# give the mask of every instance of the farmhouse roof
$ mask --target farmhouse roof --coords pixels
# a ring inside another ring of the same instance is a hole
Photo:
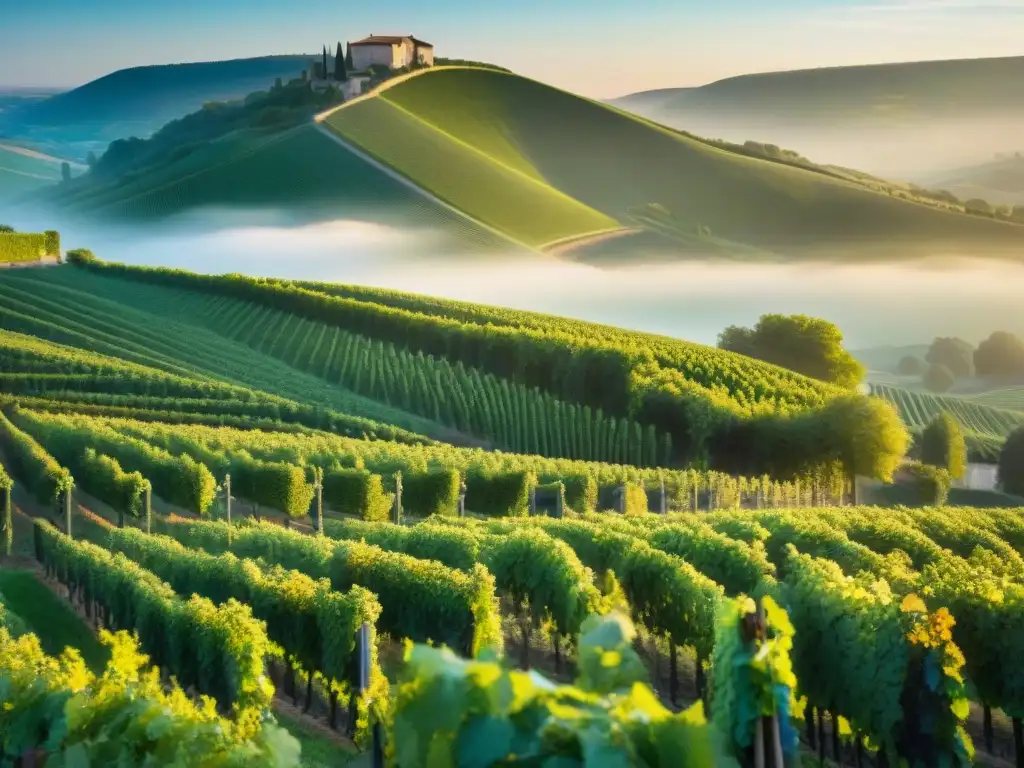
[[[433,45],[424,41],[418,39],[413,36],[393,36],[375,35],[371,35],[361,40],[350,43],[352,46],[395,45],[400,45],[407,39],[412,41],[420,47],[429,48],[433,48]]]

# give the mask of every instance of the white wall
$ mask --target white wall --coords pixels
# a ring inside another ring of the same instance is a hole
[[[396,54],[401,54],[401,48],[387,45],[352,46],[353,69],[362,70],[374,65],[395,68],[402,65],[396,63]]]
[[[957,486],[975,490],[995,490],[998,485],[998,466],[993,464],[989,464],[969,463],[967,469],[964,479],[956,483]]]

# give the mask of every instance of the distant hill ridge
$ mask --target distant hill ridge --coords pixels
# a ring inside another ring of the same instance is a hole
[[[912,109],[925,114],[942,114],[965,110],[1010,111],[1024,109],[1024,61],[1023,57],[963,59],[831,67],[747,74],[726,78],[695,88],[667,88],[631,94],[609,101],[625,107],[638,106],[673,111],[714,108],[747,113],[774,114],[790,118],[797,114],[814,113],[855,116],[866,108]]]

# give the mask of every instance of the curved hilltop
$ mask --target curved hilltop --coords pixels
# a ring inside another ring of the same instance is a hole
[[[730,258],[901,259],[940,254],[1021,257],[1024,226],[964,213],[884,188],[874,179],[752,157],[598,103],[507,72],[472,67],[437,67],[387,82],[376,91],[319,116],[316,123],[278,132],[253,127],[171,153],[166,163],[109,180],[82,181],[50,195],[54,202],[90,216],[120,219],[157,219],[204,206],[273,207],[309,221],[355,216],[399,226],[446,231],[473,250],[506,252],[517,247],[595,261],[725,256]]]
[[[712,250],[716,246],[732,244],[785,253],[801,251],[826,256],[832,251],[871,250],[888,257],[942,249],[982,248],[1008,251],[1024,245],[1024,227],[967,215],[885,195],[849,180],[731,152],[616,109],[513,74],[478,69],[454,68],[429,71],[342,107],[321,118],[325,126],[425,188],[481,220],[540,247],[558,238],[587,235],[607,227],[609,219],[624,227],[639,226],[656,231],[690,250]]]

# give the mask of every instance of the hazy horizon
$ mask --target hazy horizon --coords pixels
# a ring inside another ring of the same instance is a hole
[[[72,88],[126,67],[244,58],[319,50],[321,44],[357,39],[371,33],[414,34],[435,44],[437,56],[489,61],[590,97],[612,98],[639,91],[702,85],[735,75],[808,68],[1019,55],[1024,29],[1024,4],[1014,0],[788,0],[768,6],[749,0],[723,0],[713,6],[693,0],[641,0],[628,6],[567,0],[554,9],[544,0],[525,0],[509,8],[452,0],[427,6],[399,0],[385,8],[336,9],[325,0],[309,0],[298,14],[284,0],[254,5],[240,0],[185,0],[173,6],[143,6],[123,0],[95,0],[87,6],[67,0],[47,0],[5,9],[5,25],[0,31],[0,83],[3,87]],[[673,42],[655,57],[634,55],[636,50],[649,50],[653,29]],[[61,45],[40,58],[38,40],[55,33],[61,36]],[[595,54],[594,39],[605,41]],[[582,20],[588,33],[577,32]]]

